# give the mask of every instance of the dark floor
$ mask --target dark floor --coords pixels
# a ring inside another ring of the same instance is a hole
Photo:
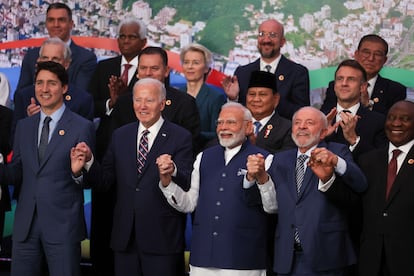
[[[8,261],[0,261],[0,276],[9,276],[10,274],[10,262]],[[92,276],[91,267],[90,265],[83,265],[81,266],[82,272],[82,276]]]

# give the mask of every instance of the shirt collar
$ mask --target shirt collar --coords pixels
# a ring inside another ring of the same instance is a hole
[[[136,56],[129,62],[126,60],[124,56],[122,56],[121,61],[121,66],[122,68],[124,64],[130,64],[134,67],[137,68],[138,64],[138,55]]]
[[[397,149],[401,150],[404,154],[408,154],[408,153],[414,144],[414,139],[401,146],[397,147],[389,141],[389,149],[388,151],[389,155],[392,155],[393,150]]]
[[[262,58],[260,58],[260,70],[263,71],[268,71],[265,68],[266,65],[270,65],[271,66],[271,70],[270,72],[274,74],[275,74],[276,69],[281,58],[281,55],[279,55],[275,60],[270,63],[267,63],[262,60]]]
[[[50,115],[46,115],[41,109],[40,116],[40,121],[43,122],[45,118],[45,117],[50,116],[53,122],[58,122],[62,116],[66,108],[64,103],[63,102],[62,106]]]

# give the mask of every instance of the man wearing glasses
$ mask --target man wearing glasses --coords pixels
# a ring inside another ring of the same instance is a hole
[[[280,51],[286,41],[284,35],[284,29],[281,23],[276,20],[272,19],[264,22],[259,26],[257,40],[257,47],[260,54],[260,58],[253,62],[237,68],[233,77],[228,77],[224,79],[223,84],[224,89],[227,95],[230,100],[237,101],[245,105],[246,103],[246,94],[251,73],[258,70],[272,72],[276,77],[275,81],[280,94],[280,103],[278,107],[278,111],[281,116],[290,119],[295,111],[304,106],[310,105],[309,92],[309,78],[308,71],[305,67],[286,58]]]
[[[368,34],[361,38],[357,49],[354,54],[355,60],[359,62],[366,71],[369,85],[368,88],[361,92],[361,104],[375,111],[382,113],[386,115],[390,107],[395,103],[406,98],[406,87],[399,83],[386,78],[380,77],[379,72],[387,61],[388,45],[386,41],[378,35],[372,34]],[[327,109],[327,107],[335,105],[337,100],[334,90],[334,81],[330,82],[326,92],[326,97],[321,109],[322,110]]]

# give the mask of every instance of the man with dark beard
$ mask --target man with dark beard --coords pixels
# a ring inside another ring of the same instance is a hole
[[[190,266],[190,275],[195,276],[217,276],[221,275],[236,276],[264,276],[266,266],[267,228],[267,218],[261,204],[250,204],[249,197],[255,195],[260,199],[256,185],[249,189],[243,189],[243,181],[245,177],[247,156],[251,154],[259,154],[267,157],[266,161],[270,164],[272,157],[264,150],[252,145],[246,137],[252,133],[252,116],[249,110],[238,103],[231,102],[223,105],[217,121],[217,126],[216,130],[220,145],[209,147],[197,156],[191,178],[191,188],[187,193],[171,180],[175,167],[169,155],[160,156],[157,160],[160,174],[160,188],[170,205],[181,212],[191,212],[195,210],[191,245]]]
[[[250,76],[253,71],[266,71],[275,74],[279,95],[280,93],[280,103],[278,107],[278,111],[281,116],[290,120],[295,112],[301,107],[310,105],[309,90],[309,78],[308,71],[305,67],[286,58],[280,51],[286,42],[283,25],[275,19],[265,20],[258,28],[257,45],[261,57],[255,61],[246,65],[237,68],[233,77],[228,77],[224,79],[223,84],[224,89],[229,99],[233,101],[237,101],[245,105],[246,103],[246,95]]]

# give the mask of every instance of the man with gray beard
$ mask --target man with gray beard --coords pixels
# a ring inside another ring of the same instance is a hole
[[[160,188],[170,205],[179,211],[187,213],[195,211],[191,244],[190,267],[190,276],[217,276],[221,275],[254,276],[264,276],[266,272],[267,225],[267,218],[260,201],[260,195],[256,185],[244,190],[244,185],[248,185],[245,179],[247,155],[258,154],[267,157],[266,161],[269,165],[273,157],[264,150],[251,144],[247,138],[253,131],[252,116],[249,110],[239,103],[230,102],[223,105],[217,121],[217,126],[216,130],[220,145],[209,147],[197,156],[191,178],[191,189],[186,193],[177,185],[171,181],[174,168],[171,158],[167,155],[161,156],[157,159],[160,175]],[[254,198],[258,199],[255,204],[250,204]]]

